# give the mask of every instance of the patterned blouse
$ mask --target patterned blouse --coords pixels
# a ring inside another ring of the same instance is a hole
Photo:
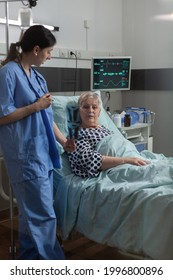
[[[99,141],[106,136],[110,135],[113,133],[110,131],[101,125],[100,127],[96,128],[81,128],[80,131],[80,135],[78,139],[77,141],[76,139],[76,149],[73,153],[69,153],[69,159],[72,170],[76,175],[84,178],[87,177],[94,177],[98,176],[100,172],[100,168],[102,164],[102,155],[98,152],[96,151],[96,147]]]

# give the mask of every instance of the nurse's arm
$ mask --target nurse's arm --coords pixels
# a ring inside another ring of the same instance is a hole
[[[51,99],[50,94],[45,94],[35,102],[31,104],[20,108],[16,108],[16,110],[12,113],[8,115],[4,116],[0,118],[0,125],[4,125],[8,124],[21,120],[26,117],[34,113],[38,112],[43,109],[48,108],[51,104],[52,100]]]
[[[38,107],[37,102],[36,102],[32,104],[21,108],[17,108],[14,112],[8,115],[4,116],[0,118],[0,125],[4,125],[8,124],[13,123],[22,119],[32,114],[33,113],[40,111],[38,109]]]

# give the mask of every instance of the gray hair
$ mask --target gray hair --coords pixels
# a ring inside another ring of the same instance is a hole
[[[78,104],[80,108],[85,102],[87,100],[90,98],[96,99],[98,101],[98,105],[101,110],[101,108],[102,102],[100,97],[96,92],[88,91],[87,92],[83,92],[80,96],[78,100]]]

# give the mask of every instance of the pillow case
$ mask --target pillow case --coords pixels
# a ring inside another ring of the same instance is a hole
[[[78,100],[79,96],[55,96],[54,94],[53,99],[53,103],[52,105],[54,120],[60,130],[65,137],[69,137],[68,124],[68,119],[67,110],[70,106],[74,106],[74,107],[78,106]],[[118,137],[123,137],[122,135],[113,122],[105,110],[102,106],[99,118],[99,124],[104,126],[115,133]],[[64,151],[61,145],[59,145],[59,151],[61,155]],[[100,95],[100,92],[95,92],[99,95]]]

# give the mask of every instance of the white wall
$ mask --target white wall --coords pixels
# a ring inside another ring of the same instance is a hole
[[[132,54],[132,68],[135,69],[160,68],[173,68],[173,38],[172,34],[173,20],[167,20],[163,20],[163,16],[171,14],[173,10],[173,0],[123,0],[123,52]],[[172,146],[173,140],[172,117],[173,91],[130,91],[130,92],[122,94],[122,102],[123,106],[146,106],[147,108],[156,112],[156,116],[155,123],[152,129],[154,137],[154,151],[158,153],[163,153],[169,156],[173,156],[173,151]],[[162,19],[158,20],[158,16]]]
[[[54,25],[60,28],[59,32],[54,33],[57,39],[57,45],[55,49],[56,55],[59,48],[64,50],[71,49],[80,50],[84,58],[79,60],[78,61],[78,68],[90,68],[91,66],[90,59],[84,59],[95,55],[122,55],[122,0],[64,0],[38,0],[36,7],[32,8],[34,22]],[[54,58],[44,64],[44,66],[61,67],[75,67],[74,60],[64,59],[54,59]],[[12,2],[8,4],[9,8],[9,18],[15,20],[18,18],[18,9],[24,6],[19,2]],[[17,27],[10,26],[9,35],[10,42],[15,42],[19,40],[20,33],[20,29]],[[119,92],[113,95],[111,104],[109,104],[112,112],[115,108],[114,104],[116,104],[118,109],[122,107],[121,102],[121,94]],[[1,44],[6,40],[5,26],[0,25],[0,55],[2,47]],[[5,7],[4,3],[0,3],[0,17],[5,16]],[[84,20],[87,20],[89,25],[89,29],[84,28]]]
[[[158,19],[159,16],[168,15],[173,12],[173,1],[171,0],[123,0],[123,51],[131,54],[133,58],[133,69],[154,68],[165,68],[173,66],[173,38],[172,34],[173,16],[171,20],[164,20]]]
[[[88,41],[88,50],[107,51],[121,53],[122,49],[122,0],[86,0],[88,1],[82,0],[49,0],[51,1],[43,0],[38,0],[37,6],[32,9],[33,12],[34,22],[49,24],[61,27],[57,34],[58,46],[62,48],[67,48],[86,49],[86,30],[84,27],[84,20],[87,20],[89,25],[87,43]],[[19,7],[23,7],[20,2],[9,3],[9,18],[17,20]],[[19,38],[19,30],[17,27],[15,33],[12,27],[10,34],[10,41],[17,41]],[[5,38],[3,30],[1,26],[1,32],[0,42],[5,42]],[[0,3],[0,16],[4,16],[3,3]]]

